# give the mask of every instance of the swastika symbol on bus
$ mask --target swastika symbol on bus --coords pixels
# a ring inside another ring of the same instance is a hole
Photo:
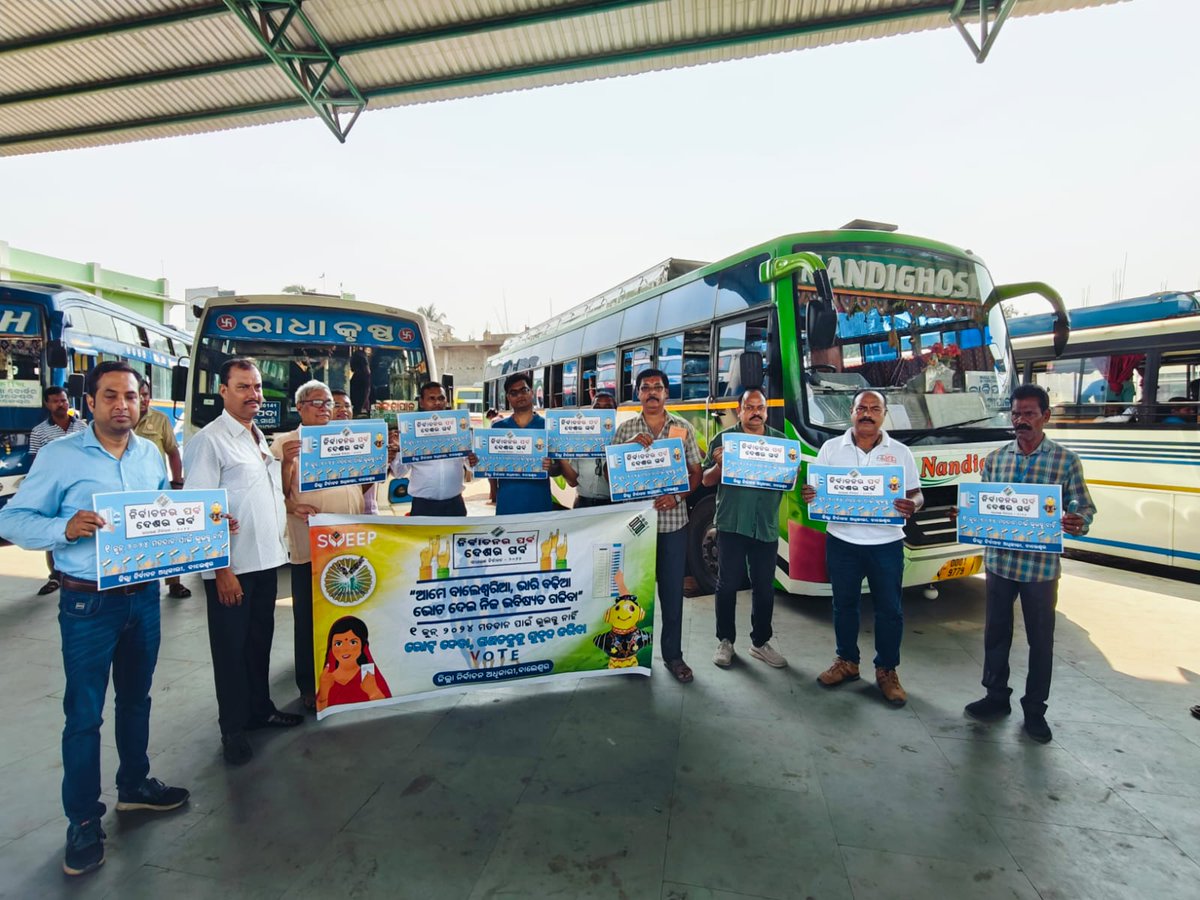
[[[218,329],[225,331],[230,331],[236,328],[237,322],[234,316],[228,314],[224,314],[217,317],[215,323]]]
[[[410,342],[414,340],[415,336],[414,332],[410,329],[404,328],[399,331],[399,337],[402,342]]]

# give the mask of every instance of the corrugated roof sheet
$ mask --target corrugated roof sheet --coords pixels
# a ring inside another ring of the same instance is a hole
[[[611,77],[949,27],[947,0],[310,0],[302,8],[372,109]],[[41,152],[235,128],[314,116],[288,79],[224,3],[207,0],[5,0],[0,35],[0,155]],[[1030,15],[1118,2],[1122,0],[1018,0],[1013,15]],[[308,33],[293,25],[287,35],[305,50],[312,45]],[[329,84],[336,96],[348,87],[334,75]]]

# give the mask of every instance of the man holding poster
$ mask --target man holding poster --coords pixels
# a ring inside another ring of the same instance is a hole
[[[679,683],[690,683],[695,675],[682,657],[683,578],[685,573],[688,512],[685,493],[664,493],[654,498],[653,506],[657,513],[656,577],[658,598],[662,605],[662,629],[660,649],[664,663]],[[656,439],[677,438],[682,440],[688,474],[688,492],[695,490],[701,479],[701,458],[693,429],[686,421],[668,412],[666,406],[668,376],[659,369],[645,368],[637,374],[635,387],[642,405],[642,413],[618,425],[614,438],[614,444],[637,442],[647,449]]]
[[[101,725],[110,670],[115,692],[115,735],[120,764],[116,777],[118,810],[171,810],[185,803],[190,792],[148,777],[149,695],[160,643],[159,581],[151,580],[98,591],[96,531],[109,523],[92,509],[94,494],[135,490],[167,490],[168,480],[162,456],[154,445],[132,434],[139,416],[138,375],[125,361],[100,362],[86,376],[87,403],[93,415],[92,428],[43,447],[21,487],[0,514],[0,536],[27,549],[53,550],[62,574],[59,619],[66,688],[62,699],[66,720],[62,738],[63,806],[69,822],[63,868],[67,875],[80,875],[97,869],[104,861],[104,833],[100,822],[107,808],[101,800]]]
[[[404,463],[398,454],[392,465],[392,474],[396,477],[409,479],[408,493],[411,498],[410,516],[439,516],[466,517],[467,510],[462,496],[466,478],[476,461],[475,453],[465,456],[458,456],[441,459],[427,459]],[[438,382],[428,382],[420,386],[418,404],[421,412],[445,411],[448,407],[448,399],[443,385]]]
[[[282,486],[286,512],[293,600],[295,679],[305,710],[316,712],[316,679],[313,648],[312,564],[308,528],[308,516],[320,513],[359,515],[364,513],[364,492],[359,485],[343,485],[301,493],[299,487],[300,429],[275,434],[270,451],[282,464]],[[295,392],[295,402],[302,426],[316,427],[329,424],[332,415],[333,397],[328,387],[320,381],[313,380],[301,385]]]
[[[858,642],[862,580],[866,577],[875,608],[876,682],[888,703],[902,707],[908,699],[896,673],[903,630],[902,585],[904,558],[902,525],[829,522],[826,538],[826,559],[833,596],[833,612],[837,652],[834,663],[817,678],[822,685],[830,688],[859,678],[859,653]],[[827,466],[850,466],[859,469],[886,466],[901,466],[904,473],[904,495],[893,500],[894,510],[907,519],[924,505],[918,472],[911,450],[885,433],[882,426],[888,408],[885,396],[880,392],[865,389],[854,397],[851,415],[852,426],[844,435],[827,440],[819,452],[816,464]],[[803,502],[810,505],[816,497],[816,489],[807,483],[802,489]]]
[[[1054,626],[1061,565],[1059,554],[986,547],[985,552],[986,587],[985,654],[982,683],[988,695],[965,706],[966,715],[986,722],[1010,715],[1009,659],[1013,629],[1013,609],[1016,598],[1020,597],[1029,647],[1029,667],[1023,704],[1025,732],[1034,740],[1045,744],[1053,738],[1045,717],[1052,673]],[[1086,534],[1095,513],[1078,455],[1043,436],[1051,414],[1048,393],[1039,385],[1023,384],[1014,390],[1010,406],[1016,440],[989,453],[981,468],[982,482],[1060,485],[1065,511],[1061,518],[1063,531],[1072,536]]]
[[[496,515],[548,512],[554,508],[549,478],[507,478],[496,478],[497,486]],[[520,372],[509,375],[505,380],[504,389],[512,413],[509,417],[495,420],[491,428],[500,431],[506,429],[545,429],[545,420],[534,411],[534,401],[531,378],[528,373]],[[561,473],[561,468],[556,461],[546,458],[542,464],[549,477],[554,477]]]
[[[717,648],[713,657],[714,664],[723,668],[730,667],[734,654],[736,596],[748,568],[752,587],[751,656],[777,668],[787,667],[787,659],[771,646],[775,563],[778,548],[779,510],[783,495],[782,491],[722,483],[724,439],[727,434],[747,434],[784,439],[784,434],[766,425],[767,405],[764,391],[752,388],[743,392],[738,401],[738,425],[715,436],[709,447],[702,479],[706,487],[718,485],[715,517],[719,566],[718,582],[715,601]]]

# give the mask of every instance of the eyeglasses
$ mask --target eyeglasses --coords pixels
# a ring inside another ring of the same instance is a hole
[[[662,393],[666,391],[666,386],[660,383],[650,384],[644,383],[638,387],[638,393]]]
[[[300,402],[303,404],[307,404],[317,409],[325,409],[333,405],[333,401],[324,399],[317,400],[304,400]],[[343,408],[349,408],[348,406]]]
[[[531,393],[531,388],[526,386],[521,388],[514,388],[507,391],[508,396],[518,396]]]

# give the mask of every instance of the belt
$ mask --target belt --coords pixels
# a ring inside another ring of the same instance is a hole
[[[99,589],[97,582],[79,579],[63,574],[60,579],[61,587],[73,591],[87,593],[96,593],[117,596],[134,594],[144,590],[147,586],[146,582],[118,586],[104,590]]]

